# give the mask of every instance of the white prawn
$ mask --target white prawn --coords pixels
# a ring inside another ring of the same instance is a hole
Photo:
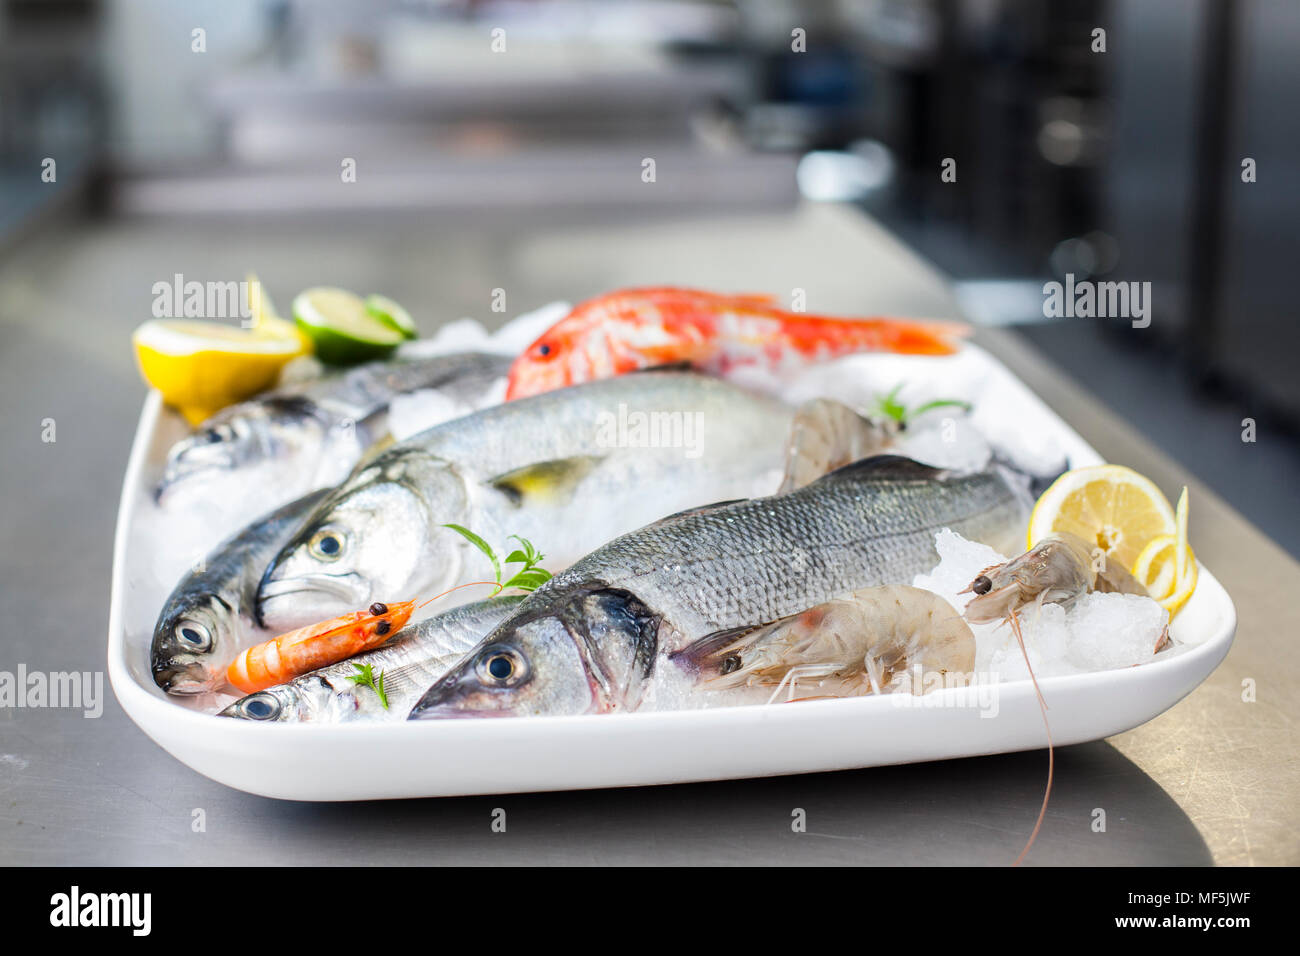
[[[893,585],[863,589],[818,605],[796,615],[747,630],[711,635],[682,652],[696,666],[707,689],[722,690],[744,687],[774,687],[769,704],[785,694],[786,700],[794,700],[798,682],[815,682],[822,695],[838,697],[906,691],[921,692],[940,686],[958,686],[966,683],[975,661],[975,640],[970,627],[944,599],[931,592],[909,586]]]

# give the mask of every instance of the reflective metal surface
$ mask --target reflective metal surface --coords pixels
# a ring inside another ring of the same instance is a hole
[[[442,304],[416,312],[423,327],[467,313],[489,320],[492,289],[505,288],[510,312],[627,283],[669,281],[738,289],[807,290],[809,309],[894,311],[943,317],[957,311],[942,279],[870,222],[839,208],[803,206],[795,212],[709,219],[642,218],[596,223],[537,216],[441,218],[436,232],[416,221],[357,222],[332,230],[317,223],[123,221],[49,232],[0,266],[0,442],[6,450],[0,481],[0,669],[103,670],[112,523],[128,446],[142,395],[127,343],[130,329],[149,314],[152,284],[180,272],[199,279],[239,276],[253,266],[281,300],[320,281],[387,292],[403,302]],[[280,803],[233,792],[192,772],[156,747],[121,713],[105,683],[104,716],[91,720],[71,711],[0,708],[0,863],[693,863],[1006,863],[1014,859],[1034,822],[1046,769],[1045,753],[1030,753],[835,774],[637,790],[339,805]],[[1128,734],[1058,753],[1056,790],[1030,864],[1300,863],[1300,772],[1295,749],[1299,566],[1180,468],[1006,332],[979,336],[1109,459],[1131,465],[1171,490],[1189,483],[1196,550],[1233,595],[1241,619],[1237,644],[1212,678],[1164,716]],[[493,809],[506,810],[506,833],[491,832]],[[57,441],[41,442],[42,422],[56,420]],[[1107,811],[1106,832],[1091,829],[1097,807]],[[1256,703],[1241,699],[1246,679],[1255,681]],[[806,833],[792,830],[798,809],[806,812]]]

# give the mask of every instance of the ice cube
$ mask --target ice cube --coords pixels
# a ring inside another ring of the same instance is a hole
[[[1009,623],[1001,622],[973,627],[977,643],[976,666],[980,674],[992,675],[987,679],[1006,681],[1028,679],[1030,675],[1025,660],[1027,656],[1035,677],[1040,678],[1077,673],[1079,669],[1069,657],[1071,638],[1066,611],[1058,605],[1048,604],[1041,606],[1022,609],[1019,619],[1020,627],[1025,646],[1023,652]]]
[[[400,441],[427,429],[470,413],[475,407],[457,400],[442,392],[432,389],[422,389],[408,393],[396,395],[390,403],[388,417],[389,429],[395,440]],[[504,378],[494,383],[490,402],[504,400],[505,382]]]
[[[1104,593],[1089,593],[1078,600],[1070,609],[1068,618],[1071,634],[1069,657],[1080,669],[1095,670],[1126,667],[1152,660],[1158,642],[1168,622],[1168,613],[1155,601],[1139,595]]]
[[[968,418],[955,409],[937,409],[921,417],[920,420],[901,435],[898,452],[914,459],[936,467],[965,471],[976,471],[985,467],[991,456],[990,446]]]
[[[941,562],[928,574],[917,575],[912,582],[913,586],[926,589],[942,596],[959,611],[964,611],[965,605],[974,595],[970,593],[960,594],[981,571],[993,565],[1005,563],[1007,559],[992,548],[976,542],[972,542],[945,527],[935,535],[935,546]]]

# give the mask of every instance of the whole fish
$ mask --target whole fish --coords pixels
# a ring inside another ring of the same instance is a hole
[[[222,709],[220,716],[268,722],[293,723],[338,723],[356,720],[403,720],[422,693],[473,648],[523,601],[523,595],[513,595],[467,604],[403,629],[391,640],[379,648],[243,698]],[[387,707],[372,685],[357,683],[358,666],[369,666],[376,682],[381,676]]]
[[[559,569],[617,535],[700,502],[772,491],[780,480],[785,440],[793,414],[786,406],[708,377],[682,372],[654,371],[584,385],[490,408],[428,430],[392,446],[367,461],[325,499],[269,565],[258,593],[259,616],[276,630],[288,630],[377,601],[413,599],[491,577],[488,560],[446,523],[459,524],[499,548],[512,536],[525,537],[547,556],[544,567]]]
[[[246,485],[235,486],[235,480],[246,479],[263,490],[272,488],[281,501],[341,481],[371,445],[388,436],[387,412],[394,397],[426,388],[440,391],[452,407],[468,412],[483,406],[489,398],[492,384],[507,374],[509,359],[489,354],[460,353],[415,360],[374,362],[304,382],[289,384],[218,412],[170,449],[154,498],[162,505],[194,495],[219,498],[242,493]]]
[[[788,494],[702,508],[666,519],[607,543],[538,589],[474,651],[420,698],[410,719],[513,714],[573,714],[636,709],[654,678],[658,660],[704,640],[714,647],[720,634],[745,635],[749,630],[865,588],[906,582],[937,564],[934,533],[947,526],[970,539],[1004,549],[1022,535],[1030,501],[1017,479],[1001,469],[954,476],[899,456],[878,456],[844,467]]]
[[[940,356],[956,351],[952,339],[968,332],[961,323],[872,317],[852,319],[815,315],[781,309],[773,296],[757,294],[722,294],[672,287],[624,289],[581,303],[534,342],[515,361],[510,370],[506,399],[516,399],[558,388],[649,367],[685,363],[719,375],[737,366],[758,365],[776,370],[798,361],[819,360],[862,351],[883,351]]]
[[[211,691],[224,676],[226,667],[239,651],[260,639],[254,613],[256,592],[264,567],[292,536],[302,521],[326,495],[324,489],[307,494],[271,512],[216,547],[178,583],[166,601],[154,629],[150,655],[151,670],[156,683],[167,693],[191,695]]]

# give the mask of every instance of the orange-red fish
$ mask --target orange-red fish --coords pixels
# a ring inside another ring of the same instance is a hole
[[[956,351],[952,339],[966,334],[969,328],[959,323],[882,318],[839,318],[788,311],[778,306],[773,296],[754,294],[720,294],[681,288],[661,287],[620,290],[582,303],[543,334],[512,364],[506,398],[513,399],[648,367],[687,363],[718,375],[743,364],[779,368],[794,360],[818,360],[865,350],[927,355],[945,355]]]

